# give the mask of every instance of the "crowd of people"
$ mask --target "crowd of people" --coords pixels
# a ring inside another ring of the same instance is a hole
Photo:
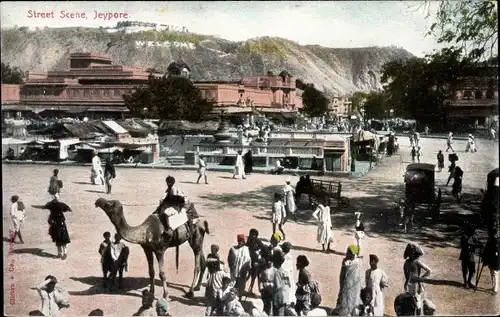
[[[362,242],[366,235],[361,212],[355,213],[353,224],[354,232],[353,243],[347,246],[341,266],[339,279],[340,287],[335,306],[331,311],[321,307],[322,299],[321,286],[309,270],[309,259],[303,254],[293,255],[293,246],[287,241],[284,227],[288,219],[296,219],[297,204],[302,194],[308,194],[311,184],[310,178],[302,176],[295,188],[287,181],[281,190],[275,193],[270,210],[273,233],[267,245],[259,236],[258,229],[250,228],[249,235],[237,234],[235,245],[230,247],[226,261],[221,260],[219,245],[212,245],[206,261],[208,275],[205,293],[207,305],[204,315],[245,316],[325,316],[329,315],[344,316],[383,316],[385,312],[384,301],[384,290],[390,286],[388,274],[379,267],[379,257],[375,254],[368,254],[370,268],[362,273],[361,260],[365,252]],[[395,298],[394,307],[397,315],[433,315],[437,308],[424,288],[425,279],[433,272],[423,261],[424,251],[417,243],[409,243],[404,251],[404,293]],[[498,236],[489,239],[485,246],[476,238],[473,226],[467,226],[461,239],[460,258],[465,288],[475,288],[474,278],[476,273],[477,255],[481,255],[483,265],[490,269],[494,294],[498,292],[500,262]],[[60,194],[64,184],[59,179],[59,171],[55,169],[49,181],[48,192],[52,198],[46,205],[32,207],[51,211],[48,220],[50,237],[56,245],[59,259],[65,260],[68,255],[68,246],[71,242],[66,224],[65,213],[72,211],[70,207],[61,201]],[[127,270],[129,250],[117,232],[112,242],[110,232],[104,232],[103,241],[98,248],[103,274],[104,287],[122,288],[123,272]],[[61,308],[69,306],[69,295],[53,276],[47,276],[44,281],[35,287],[42,300],[41,311],[33,311],[31,315],[58,316]],[[333,230],[329,199],[325,198],[315,206],[312,215],[317,222],[317,241],[325,252],[332,252]],[[142,291],[142,305],[134,316],[168,316],[168,300],[164,298],[155,299],[153,294],[146,290]],[[94,155],[91,176],[91,183],[104,186],[104,193],[111,194],[111,180],[117,177],[111,162],[107,160],[103,171],[99,157]],[[26,208],[18,196],[12,196],[10,213],[14,229],[11,239],[19,238],[20,243],[24,243],[21,234],[21,227],[26,218]],[[261,311],[255,304],[250,310],[243,305],[242,298],[254,289],[256,281],[263,306]],[[187,195],[177,188],[173,191],[174,177],[168,176],[167,181],[167,194],[165,198],[181,197],[181,201],[185,206],[188,202]],[[251,172],[244,163],[241,151],[236,161],[234,177],[243,177]],[[453,161],[450,173],[460,188],[463,172]],[[206,165],[201,155],[198,182],[203,178],[207,184]],[[444,154],[438,151],[438,168],[444,168]],[[104,315],[103,310],[97,309],[89,314],[95,316]],[[419,137],[414,135],[412,147],[419,146]],[[168,214],[162,214],[166,219],[165,226],[168,230]],[[452,133],[447,146],[452,149]],[[294,277],[294,266],[298,273]]]

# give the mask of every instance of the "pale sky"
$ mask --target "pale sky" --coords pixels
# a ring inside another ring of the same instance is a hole
[[[303,44],[316,44],[328,47],[398,46],[406,49],[419,57],[439,47],[433,37],[423,37],[433,20],[425,19],[426,10],[417,8],[421,1],[367,1],[261,2],[170,2],[166,1],[150,2],[91,2],[70,1],[58,2],[19,2],[1,1],[1,27],[24,26],[33,27],[65,27],[80,26],[85,27],[114,26],[116,22],[123,19],[104,20],[94,19],[95,12],[127,13],[132,21],[152,22],[186,27],[190,32],[218,36],[229,40],[240,41],[261,36],[273,36],[285,38]],[[79,13],[85,12],[88,19],[64,19],[60,17],[62,11]],[[29,9],[39,12],[54,12],[54,18],[28,18]]]

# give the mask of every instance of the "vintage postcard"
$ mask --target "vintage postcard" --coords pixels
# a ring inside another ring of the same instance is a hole
[[[4,316],[315,316],[496,315],[500,313],[498,86],[498,17],[496,1],[421,1],[97,1],[1,2],[3,238]]]

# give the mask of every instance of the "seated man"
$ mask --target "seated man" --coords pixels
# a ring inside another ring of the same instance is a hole
[[[167,187],[165,199],[161,200],[160,205],[155,212],[158,214],[161,221],[165,228],[167,233],[171,236],[173,234],[173,230],[170,225],[169,217],[174,215],[173,212],[182,213],[186,213],[186,217],[189,210],[192,213],[189,216],[194,220],[199,218],[196,211],[192,205],[188,200],[185,194],[176,187],[174,187],[175,182],[175,178],[169,175],[166,179]]]
[[[275,175],[278,174],[278,175],[283,173],[285,169],[281,164],[281,160],[279,158],[275,163],[275,167],[271,172],[271,174]]]

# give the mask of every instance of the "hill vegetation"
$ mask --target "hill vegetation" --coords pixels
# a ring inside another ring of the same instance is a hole
[[[392,47],[342,48],[329,48],[316,45],[304,46],[289,40],[273,37],[262,37],[239,42],[230,41],[206,35],[167,31],[150,31],[128,34],[122,31],[109,34],[105,28],[49,28],[30,30],[25,27],[2,29],[2,60],[13,67],[35,71],[62,70],[67,68],[69,55],[77,51],[89,51],[109,54],[116,63],[124,65],[145,68],[152,68],[164,71],[173,60],[183,60],[190,66],[194,80],[238,80],[243,76],[254,76],[286,70],[296,77],[308,83],[313,83],[316,88],[329,94],[348,94],[358,91],[370,91],[380,89],[382,85],[380,80],[382,66],[389,61],[405,61],[413,56],[404,49]],[[181,42],[191,42],[197,47],[193,50],[186,47],[145,47],[136,45],[136,41]]]

